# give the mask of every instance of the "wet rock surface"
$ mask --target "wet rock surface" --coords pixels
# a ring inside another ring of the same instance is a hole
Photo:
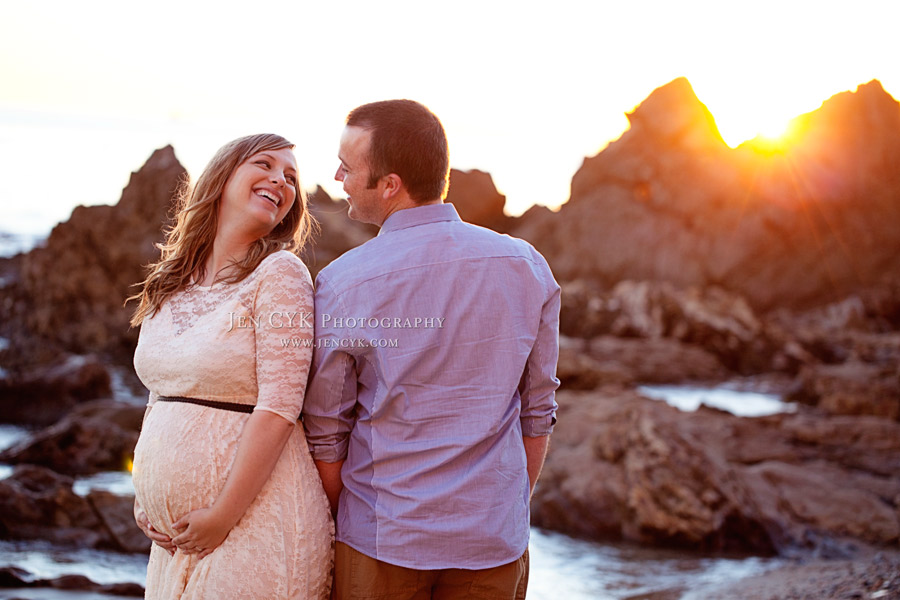
[[[37,431],[16,445],[0,453],[0,462],[39,465],[70,475],[87,475],[103,471],[120,470],[126,469],[133,454],[145,408],[139,406],[108,400],[99,400],[80,405],[60,421],[45,429]]]
[[[31,465],[19,465],[11,476],[0,481],[0,538],[44,540],[75,548],[97,548],[124,552],[149,551],[149,539],[140,540],[124,526],[130,518],[132,528],[140,534],[133,520],[133,498],[120,498],[114,501],[104,492],[92,492],[85,497],[77,495],[72,489],[73,479],[42,467]]]
[[[99,584],[82,575],[66,575],[50,579],[37,578],[25,570],[14,567],[2,567],[0,571],[0,588],[51,588],[59,590],[76,591],[86,591],[109,595],[132,597],[144,597],[144,588],[138,584],[132,583]],[[15,600],[16,596],[12,596],[10,600]]]

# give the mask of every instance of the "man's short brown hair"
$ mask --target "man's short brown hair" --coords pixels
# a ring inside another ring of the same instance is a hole
[[[439,119],[426,106],[411,100],[388,100],[363,105],[351,111],[347,118],[347,125],[361,128],[371,132],[371,143],[367,159],[370,172],[368,187],[373,188],[381,177],[394,173],[400,177],[411,199],[417,202],[425,202],[445,197],[449,183],[449,154],[446,133]]]

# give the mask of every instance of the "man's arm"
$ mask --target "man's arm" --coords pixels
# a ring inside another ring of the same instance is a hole
[[[527,468],[530,484],[530,495],[533,494],[534,489],[541,472],[545,459],[549,443],[549,436],[542,436],[540,437],[523,437],[524,444],[527,462]]]
[[[316,316],[315,347],[303,411],[303,422],[309,447],[331,507],[332,513],[336,515],[339,497],[342,490],[341,468],[346,458],[350,433],[355,423],[355,413],[357,384],[354,358],[341,349],[340,338],[347,333],[330,326],[333,318],[345,314],[338,299],[323,275],[320,271],[315,298]]]
[[[336,518],[339,498],[343,488],[343,484],[341,478],[341,469],[344,462],[343,460],[331,463],[315,460],[315,465],[318,471],[332,511],[332,515]]]
[[[560,288],[553,278],[546,261],[535,252],[543,267],[537,271],[538,279],[545,283],[545,295],[541,310],[539,326],[533,346],[526,361],[518,389],[521,402],[520,418],[523,436],[529,438],[537,438],[549,436],[553,428],[557,406],[555,399],[555,393],[560,384],[556,371],[559,353],[559,332]]]
[[[560,288],[553,278],[545,260],[540,256],[546,290],[546,296],[542,306],[539,326],[534,345],[528,357],[518,390],[521,398],[521,423],[531,495],[534,491],[544,463],[549,443],[549,438],[556,420],[555,392],[560,383],[556,375],[559,347]]]

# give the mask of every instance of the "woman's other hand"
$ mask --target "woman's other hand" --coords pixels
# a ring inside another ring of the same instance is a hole
[[[146,536],[169,553],[170,555],[174,555],[175,549],[175,545],[170,537],[154,529],[145,512],[135,500],[134,509],[134,515],[136,524]]]
[[[213,508],[201,508],[187,513],[172,525],[179,533],[171,542],[180,550],[188,554],[199,553],[199,560],[210,554],[225,540],[233,525],[225,519],[220,517]]]

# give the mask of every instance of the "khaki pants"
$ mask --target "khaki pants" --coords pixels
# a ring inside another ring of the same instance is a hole
[[[450,600],[476,599],[491,600],[524,600],[528,581],[529,559],[527,550],[520,559],[498,567],[479,570],[456,569],[418,570],[392,565],[369,557],[341,542],[337,542],[335,557],[335,592],[332,596],[337,600]]]

